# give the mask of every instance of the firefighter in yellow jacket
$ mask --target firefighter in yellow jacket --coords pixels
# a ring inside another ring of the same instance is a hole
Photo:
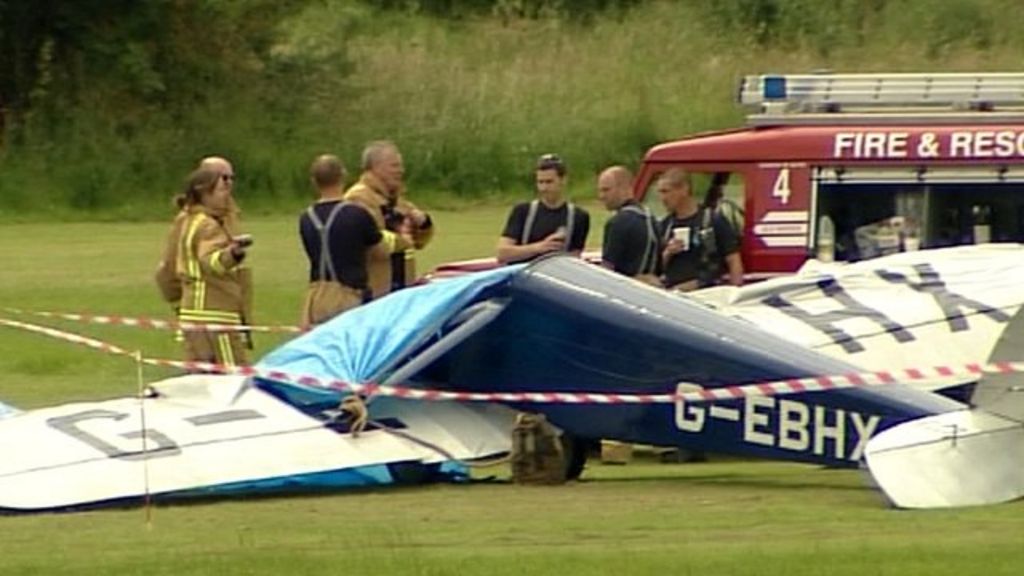
[[[176,317],[181,305],[182,290],[181,281],[176,268],[178,246],[182,226],[189,214],[181,204],[185,198],[178,196],[178,212],[166,237],[163,250],[155,276],[155,281],[163,299],[170,304]],[[232,165],[227,159],[217,156],[204,157],[198,167],[219,171],[224,179],[224,184],[231,189],[230,206],[224,220],[224,226],[232,237],[241,236],[240,215],[241,211],[234,197],[234,189],[235,173]],[[252,324],[253,293],[251,268],[245,263],[238,269],[242,286],[244,302],[242,324]],[[248,349],[252,350],[252,341],[250,333],[244,333]]]
[[[249,241],[243,237],[232,237],[224,223],[231,210],[231,189],[224,171],[210,168],[200,168],[191,174],[181,201],[183,215],[178,229],[176,268],[182,289],[179,319],[182,323],[232,325],[241,325],[245,306],[245,292],[240,271]],[[191,361],[214,362],[229,365],[243,365],[248,363],[239,333],[231,331],[186,331],[185,336],[186,359]]]
[[[368,281],[373,298],[378,298],[394,290],[402,288],[415,281],[416,277],[414,250],[423,249],[432,238],[435,230],[434,224],[429,215],[404,198],[404,169],[402,157],[396,145],[389,141],[377,141],[367,144],[362,155],[363,172],[358,182],[347,190],[344,197],[346,201],[356,203],[368,211],[380,230],[399,233],[399,243],[404,235],[412,238],[412,246],[399,245],[401,249],[389,255],[379,250],[370,250],[367,260]]]
[[[401,251],[413,244],[412,238],[386,230],[381,230],[363,207],[343,200],[346,171],[339,158],[327,154],[316,157],[310,168],[311,179],[319,193],[319,199],[305,210],[299,218],[299,228],[302,244],[309,261],[309,288],[302,312],[301,327],[307,329],[362,304],[370,298],[367,264],[372,255],[386,261],[394,250]]]

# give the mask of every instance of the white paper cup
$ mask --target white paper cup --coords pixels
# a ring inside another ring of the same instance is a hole
[[[682,244],[682,248],[684,251],[688,251],[690,247],[690,227],[674,227],[672,233],[674,239],[680,241]]]
[[[905,252],[919,251],[920,247],[920,239],[915,237],[906,237],[903,241],[903,247]]]

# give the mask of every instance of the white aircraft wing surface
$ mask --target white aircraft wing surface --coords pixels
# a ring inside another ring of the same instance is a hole
[[[247,386],[241,377],[201,375],[166,380],[152,385],[158,394],[141,402],[135,398],[66,405],[23,412],[0,421],[0,508],[18,510],[55,509],[156,495],[194,491],[216,492],[217,488],[272,481],[301,483],[311,476],[398,462],[436,463],[456,459],[472,459],[509,451],[512,412],[497,406],[469,406],[451,403],[391,403],[381,412],[401,434],[370,428],[357,435],[338,432],[256,387]],[[357,473],[345,480],[345,484],[360,484]],[[374,484],[372,468],[362,483]]]
[[[886,430],[871,438],[865,452],[866,462],[875,480],[895,506],[907,508],[931,508],[990,504],[1009,501],[1024,496],[1024,424],[978,410],[964,410],[911,421]]]
[[[1014,321],[1024,300],[1024,246],[1016,244],[996,244],[902,253],[857,263],[825,265],[813,262],[798,274],[738,288],[714,288],[694,293],[692,297],[708,304],[729,315],[741,318],[794,343],[814,349],[871,371],[960,366],[988,362],[1004,330]],[[933,389],[964,382],[957,377],[907,383],[920,388]]]

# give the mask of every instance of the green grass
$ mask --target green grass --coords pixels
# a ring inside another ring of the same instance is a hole
[[[325,573],[480,574],[868,574],[1016,574],[1022,557],[1019,547],[1021,505],[938,512],[903,512],[886,509],[855,472],[827,470],[789,464],[722,461],[695,465],[661,465],[646,461],[622,467],[595,466],[586,471],[590,480],[557,487],[519,487],[502,482],[467,486],[435,486],[359,492],[340,495],[253,499],[156,507],[148,527],[144,510],[137,509],[1,518],[0,527],[4,541],[4,574],[321,574]]]
[[[1020,537],[1024,524],[1024,503],[947,511],[897,511],[888,509],[860,472],[778,463],[716,459],[704,465],[660,465],[648,457],[622,467],[590,465],[582,482],[556,487],[521,487],[508,484],[504,467],[479,473],[497,475],[499,482],[462,486],[429,486],[323,495],[211,501],[157,506],[148,525],[142,508],[0,517],[0,574],[457,574],[515,575],[526,574],[851,574],[1017,574],[1024,560]],[[0,228],[0,307],[132,315],[165,315],[150,277],[166,224],[124,223],[112,224],[11,225]],[[132,362],[0,327],[0,399],[20,407],[131,395],[136,385]],[[245,222],[258,241],[253,254],[259,322],[293,323],[302,294],[305,270],[291,217],[260,217]],[[446,260],[490,255],[507,207],[492,205],[457,212],[434,211],[440,231],[434,244],[422,253],[422,270]],[[176,356],[177,350],[166,334],[41,320],[156,356]],[[590,246],[598,245],[604,213],[593,206],[595,221]],[[258,343],[264,352],[283,337],[264,336]],[[161,377],[160,371],[146,370],[148,379]]]

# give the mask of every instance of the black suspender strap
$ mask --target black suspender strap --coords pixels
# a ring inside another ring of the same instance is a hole
[[[638,269],[638,274],[651,274],[655,272],[658,254],[658,236],[654,216],[646,206],[640,206],[633,203],[622,208],[622,210],[634,213],[640,216],[644,219],[646,227],[646,234],[644,254]]]
[[[333,224],[336,217],[345,204],[344,202],[338,202],[332,208],[328,216],[326,223],[322,222],[317,215],[313,205],[307,209],[307,214],[318,233],[321,246],[319,264],[319,276],[322,281],[338,281],[338,277],[334,267],[330,249],[329,236],[329,232]]]
[[[572,202],[568,202],[567,209],[566,236],[564,242],[564,251],[570,251],[573,235],[575,223],[575,206]]]
[[[533,200],[530,204],[527,216],[520,239],[520,245],[525,245],[529,243],[529,239],[536,217],[539,206],[539,200]]]
[[[530,202],[528,213],[520,238],[519,245],[524,245],[528,244],[540,205],[540,201],[536,199]],[[571,202],[567,202],[566,231],[566,237],[564,243],[564,250],[569,252],[572,240],[575,224],[575,218],[576,206]]]

